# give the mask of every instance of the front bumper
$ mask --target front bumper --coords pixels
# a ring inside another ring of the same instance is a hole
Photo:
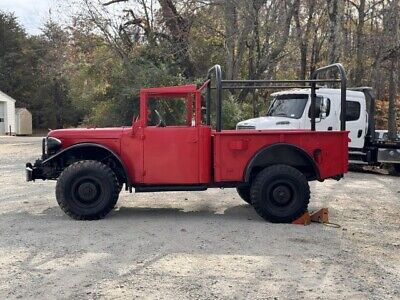
[[[37,179],[46,179],[44,175],[43,174],[43,168],[41,164],[41,161],[37,160],[33,166],[31,163],[27,163],[26,166],[26,179],[29,183],[29,181],[34,181]]]
[[[26,172],[25,170],[26,175],[26,179],[28,182],[31,181],[35,181],[36,179],[40,179],[44,180],[48,178],[45,175],[45,169],[43,163],[43,161],[49,157],[49,155],[45,152],[49,152],[45,150],[47,150],[47,145],[48,137],[46,137],[42,139],[42,154],[41,159],[37,159],[33,165],[30,162],[26,163]]]

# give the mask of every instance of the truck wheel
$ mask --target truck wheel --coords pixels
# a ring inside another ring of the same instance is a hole
[[[242,199],[246,202],[251,205],[250,187],[248,186],[241,186],[236,188],[237,192]]]
[[[393,164],[389,166],[388,170],[390,175],[396,176],[400,176],[400,164]]]
[[[94,220],[103,218],[113,209],[117,201],[119,193],[119,183],[113,171],[108,166],[97,161],[87,160],[74,163],[66,168],[62,173],[58,179],[56,187],[56,196],[58,204],[65,213],[71,217],[78,220]]]
[[[259,173],[253,182],[251,189],[251,196],[252,204],[258,214],[266,220],[275,223],[289,223],[300,217],[307,209],[310,196],[310,191],[307,179],[301,172],[291,166],[283,165],[276,165],[266,168]]]

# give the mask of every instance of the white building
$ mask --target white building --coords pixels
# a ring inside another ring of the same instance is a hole
[[[0,135],[1,135],[9,134],[11,129],[11,134],[15,134],[15,100],[6,94],[0,91]]]

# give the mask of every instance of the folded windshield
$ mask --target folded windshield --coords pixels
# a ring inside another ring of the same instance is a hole
[[[274,97],[266,116],[277,116],[297,119],[301,118],[308,100],[309,95],[305,94],[289,94],[285,95],[279,95]]]

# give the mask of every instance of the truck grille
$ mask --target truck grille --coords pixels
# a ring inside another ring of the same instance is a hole
[[[237,128],[239,130],[246,130],[246,129],[248,130],[255,129],[255,126],[249,125],[238,125]]]

